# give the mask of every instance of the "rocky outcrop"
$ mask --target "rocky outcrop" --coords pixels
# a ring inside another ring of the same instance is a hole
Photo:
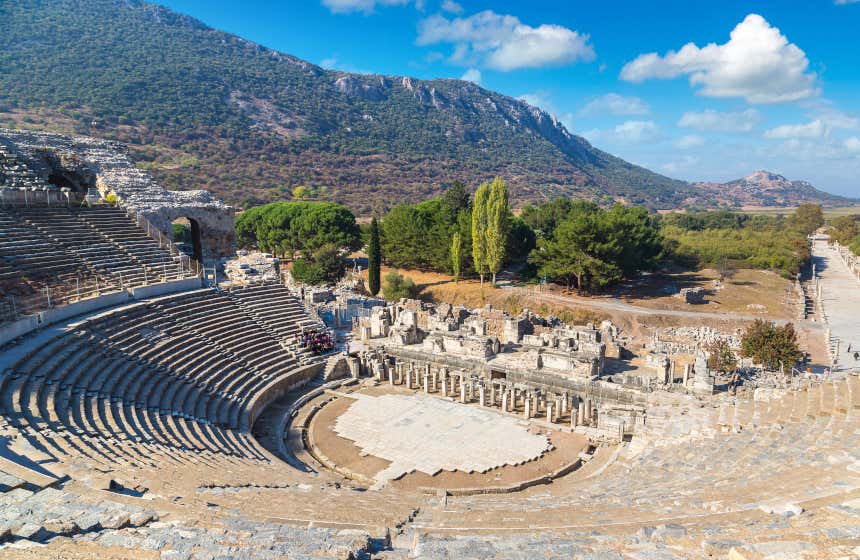
[[[779,174],[759,169],[746,177],[725,183],[698,183],[694,185],[701,193],[701,197],[736,206],[793,206],[803,203],[814,203],[832,206],[852,204],[859,201],[823,192],[805,180],[790,180]]]

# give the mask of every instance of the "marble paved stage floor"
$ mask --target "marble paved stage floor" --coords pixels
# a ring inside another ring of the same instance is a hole
[[[338,419],[334,427],[339,436],[353,441],[363,452],[391,461],[390,465],[376,475],[376,486],[383,486],[386,482],[416,470],[432,475],[440,471],[483,472],[496,467],[520,464],[538,457],[551,446],[546,436],[530,433],[526,422],[490,409],[469,406],[421,393],[410,395],[389,395],[374,396],[359,394],[350,394],[356,401]]]

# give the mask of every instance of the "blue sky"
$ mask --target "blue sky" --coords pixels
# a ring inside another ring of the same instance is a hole
[[[688,180],[724,181],[741,177],[761,168],[808,181],[830,192],[860,197],[860,77],[856,64],[860,47],[860,0],[747,1],[641,1],[531,0],[527,2],[476,0],[161,0],[163,4],[215,27],[332,69],[427,78],[467,78],[498,92],[521,98],[558,116],[573,133],[583,135],[598,147],[667,175]]]

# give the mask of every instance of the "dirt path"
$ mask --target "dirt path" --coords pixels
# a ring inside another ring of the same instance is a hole
[[[616,298],[607,298],[598,300],[581,298],[574,296],[561,295],[549,293],[540,293],[520,288],[509,288],[520,294],[542,302],[551,303],[571,304],[605,310],[653,316],[668,316],[686,318],[695,318],[711,320],[718,319],[748,321],[764,318],[760,315],[732,313],[720,313],[697,311],[665,310],[637,306],[626,303]],[[774,320],[779,324],[784,324],[785,320]]]

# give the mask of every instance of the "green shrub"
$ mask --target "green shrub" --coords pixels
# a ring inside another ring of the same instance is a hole
[[[383,290],[383,294],[386,300],[395,301],[404,298],[414,298],[418,295],[419,289],[411,279],[392,271],[386,275]]]
[[[296,281],[311,285],[318,285],[323,283],[325,275],[323,269],[318,265],[305,260],[298,260],[293,263],[291,274]]]
[[[324,282],[332,284],[336,283],[344,276],[346,267],[339,248],[333,244],[326,244],[318,249],[313,256],[314,265],[319,268],[322,274],[322,278]]]
[[[752,358],[755,363],[762,364],[769,369],[774,370],[782,368],[788,373],[803,356],[798,344],[795,330],[793,324],[788,323],[778,328],[773,322],[757,319],[745,332],[742,339],[742,352],[744,356]]]

